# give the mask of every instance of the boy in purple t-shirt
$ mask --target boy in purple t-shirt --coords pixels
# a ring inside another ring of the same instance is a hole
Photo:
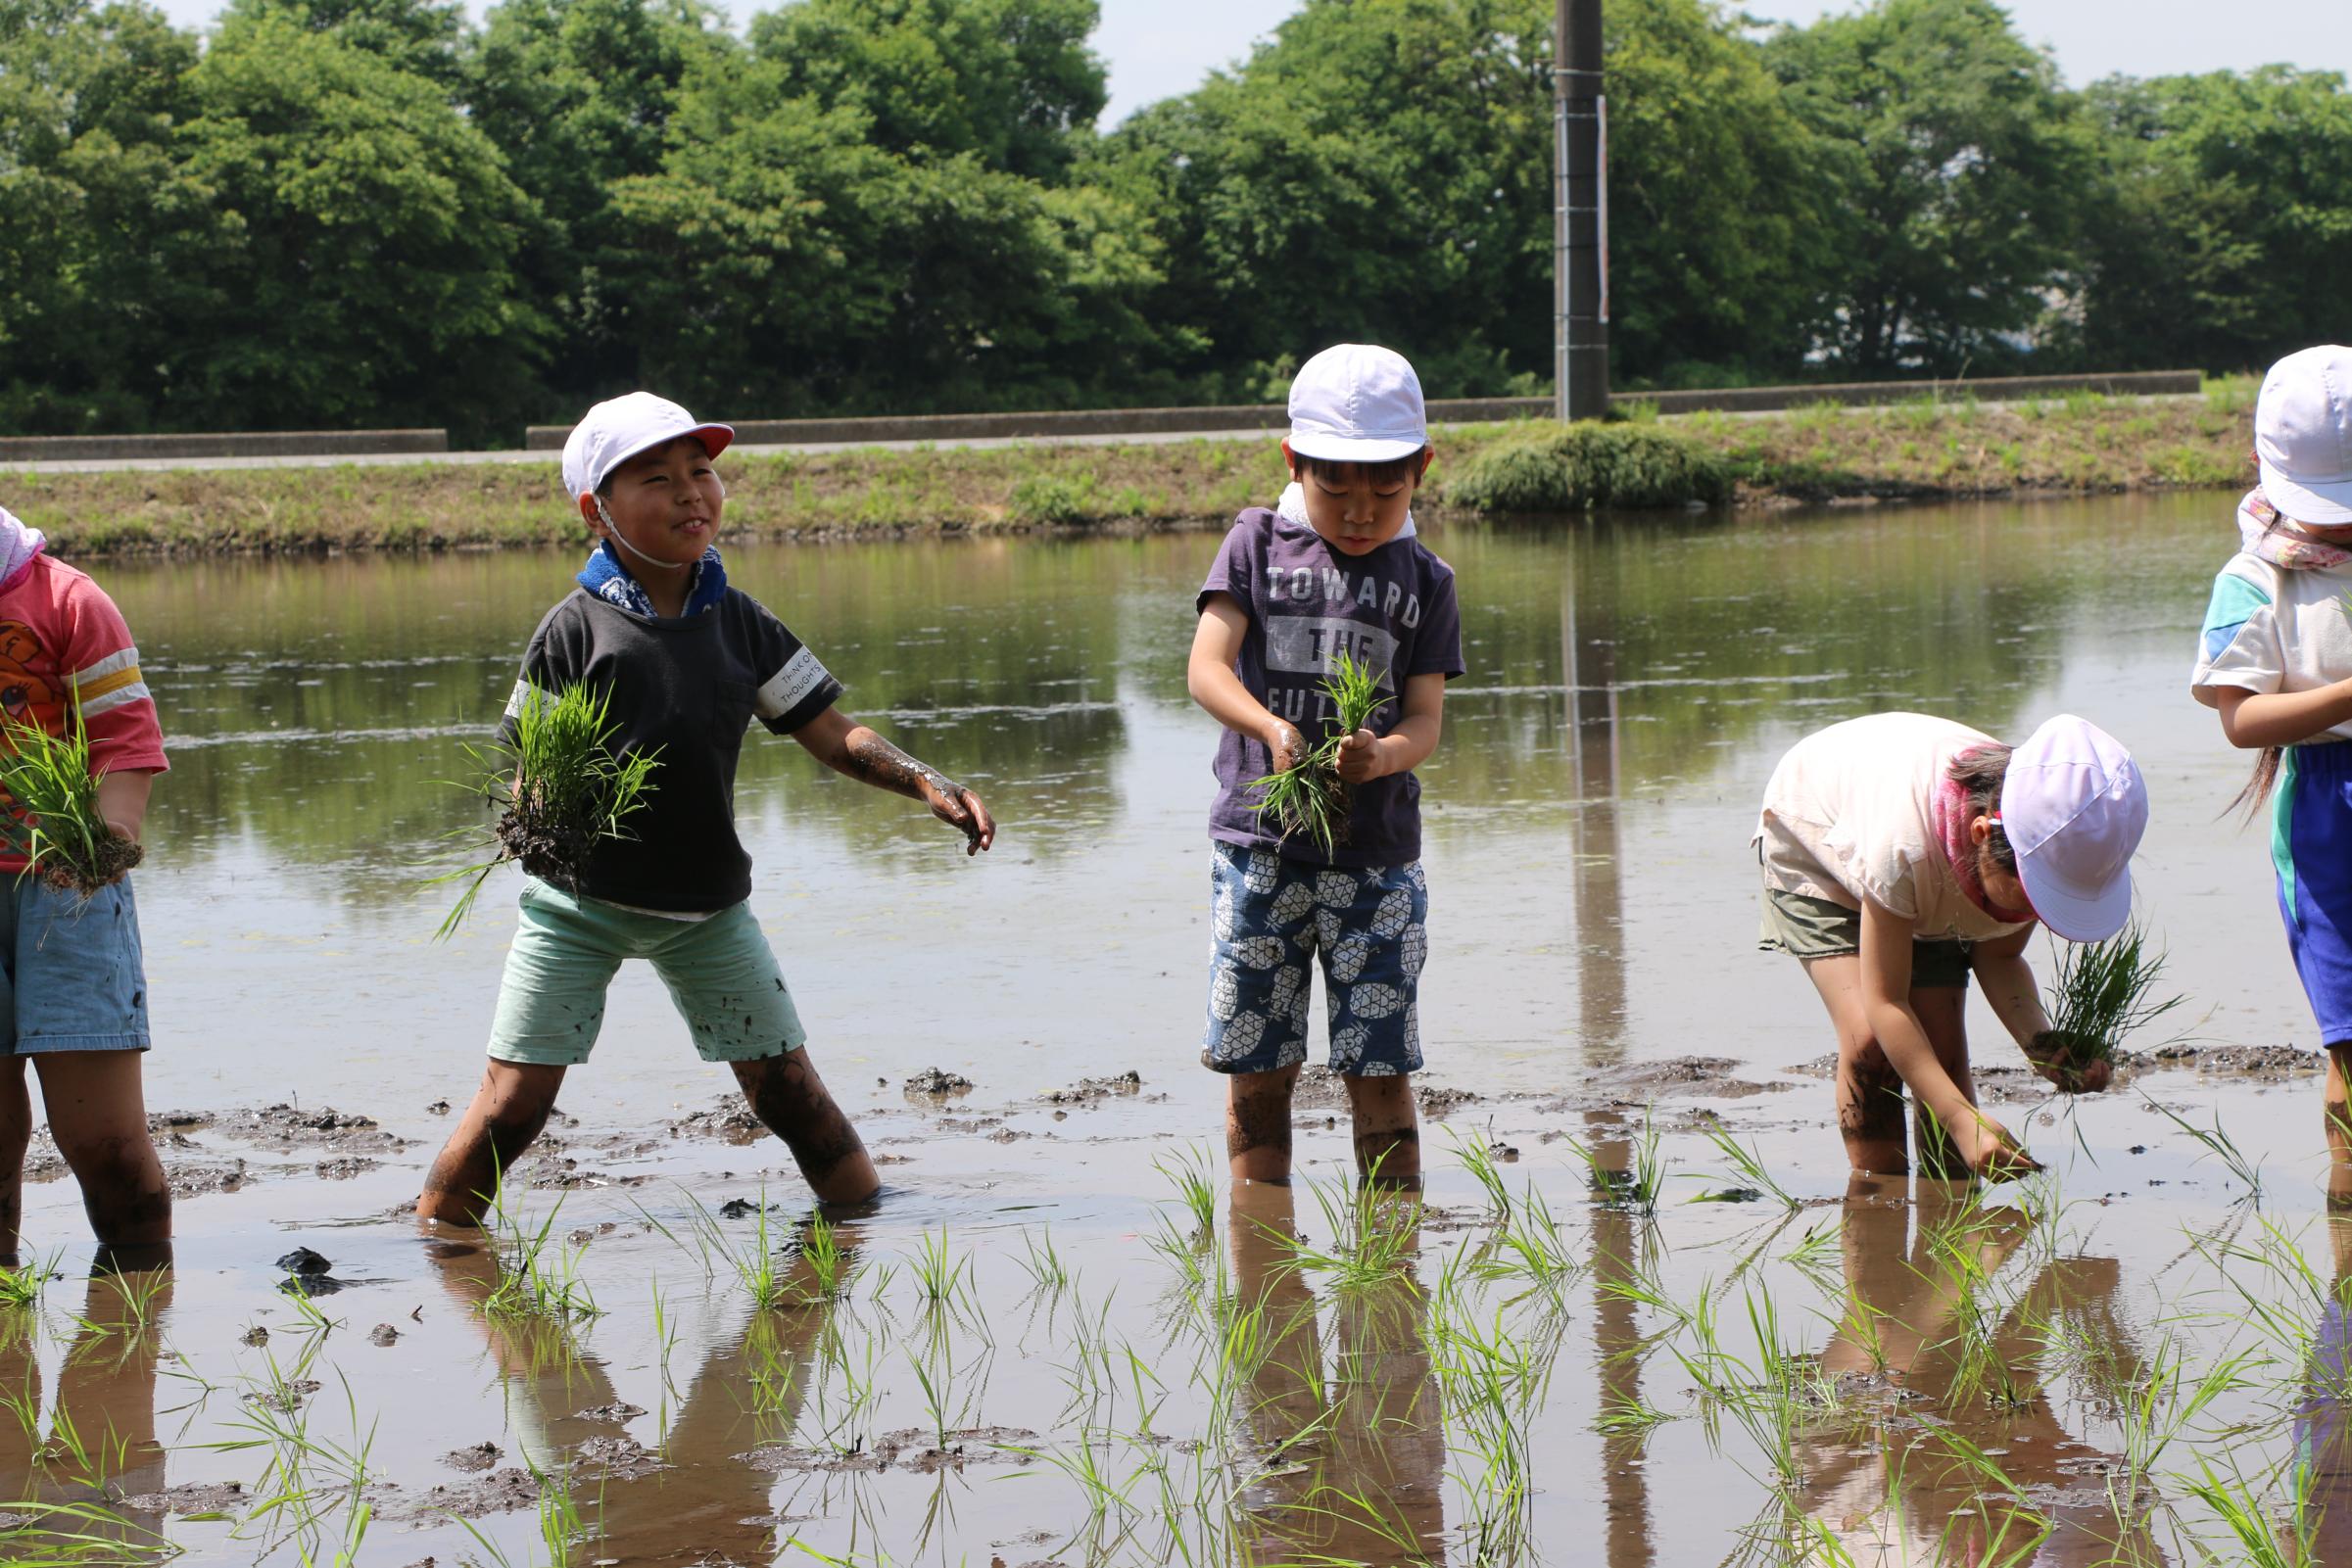
[[[1188,690],[1224,728],[1214,764],[1220,789],[1211,814],[1214,959],[1203,1065],[1228,1075],[1227,1149],[1233,1179],[1285,1182],[1291,1171],[1291,1095],[1305,1056],[1311,967],[1319,958],[1324,974],[1332,1068],[1348,1084],[1359,1168],[1388,1184],[1417,1185],[1421,1166],[1410,1074],[1421,1068],[1416,985],[1427,954],[1425,882],[1419,862],[1418,767],[1439,743],[1446,680],[1464,672],[1453,570],[1417,541],[1410,503],[1431,459],[1419,383],[1408,361],[1386,349],[1343,344],[1320,353],[1301,369],[1290,392],[1291,434],[1282,447],[1293,476],[1276,508],[1241,511],[1195,600],[1201,616],[1188,663]],[[1347,826],[1328,850],[1259,816],[1252,782],[1296,762],[1335,717],[1321,688],[1340,654],[1370,667],[1386,696],[1365,727],[1342,738],[1336,767],[1353,791]]]

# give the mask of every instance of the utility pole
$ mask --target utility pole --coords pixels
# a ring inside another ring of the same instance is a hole
[[[1603,71],[1602,0],[1557,0],[1555,46],[1556,409],[1560,420],[1601,418],[1608,409],[1607,128]]]

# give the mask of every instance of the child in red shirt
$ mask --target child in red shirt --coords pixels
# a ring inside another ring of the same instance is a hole
[[[131,886],[124,877],[85,898],[29,875],[17,804],[0,794],[12,832],[0,836],[0,1261],[17,1262],[23,1164],[33,1125],[24,1063],[37,1071],[52,1135],[77,1180],[104,1263],[130,1267],[168,1259],[170,1196],[147,1130],[140,1057],[150,1046],[142,953]],[[83,573],[47,556],[44,537],[0,507],[0,708],[13,723],[70,736],[77,707],[88,740],[101,813],[119,834],[137,842],[153,778],[168,767],[156,711],[128,628],[111,598]]]

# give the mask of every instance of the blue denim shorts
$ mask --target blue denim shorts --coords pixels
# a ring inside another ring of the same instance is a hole
[[[147,1050],[151,1042],[142,948],[130,880],[123,879],[88,897],[55,890],[36,879],[0,871],[0,1047],[16,1055],[59,1051]]]
[[[1305,1061],[1311,969],[1319,959],[1324,980],[1332,1071],[1363,1076],[1406,1074],[1422,1069],[1417,1023],[1417,978],[1427,958],[1427,892],[1419,863],[1388,868],[1332,868],[1285,860],[1270,850],[1213,844],[1212,910],[1214,952],[1203,1065],[1227,1073],[1273,1071]]]

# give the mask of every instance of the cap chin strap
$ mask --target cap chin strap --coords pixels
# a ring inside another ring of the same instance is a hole
[[[601,496],[595,496],[594,500],[597,511],[606,528],[605,539],[648,565],[672,572],[682,570],[681,566],[654,558],[633,546],[622,536],[609,512]]]

